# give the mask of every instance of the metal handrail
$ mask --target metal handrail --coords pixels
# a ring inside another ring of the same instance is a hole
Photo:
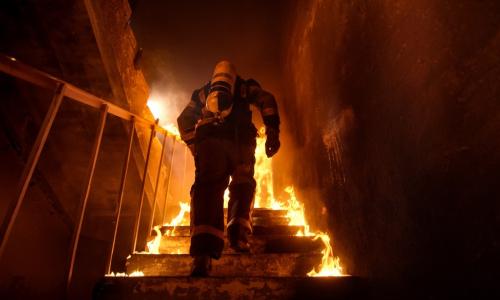
[[[137,123],[151,126],[155,126],[155,131],[169,135],[171,135],[166,129],[156,124],[155,120],[149,120],[126,110],[110,102],[98,97],[71,84],[65,81],[55,77],[49,74],[36,69],[20,62],[14,58],[0,54],[0,71],[13,77],[26,81],[43,88],[50,89],[54,89],[59,85],[63,84],[65,87],[64,96],[81,103],[98,109],[102,107],[104,104],[108,105],[108,114],[116,116],[124,120],[130,121],[133,117]]]
[[[87,176],[86,185],[82,196],[78,218],[73,234],[71,243],[69,264],[67,272],[66,283],[67,293],[71,285],[74,264],[84,216],[100,148],[107,117],[110,114],[130,122],[129,140],[127,153],[123,165],[121,183],[118,193],[118,210],[115,216],[115,227],[109,256],[106,265],[106,273],[110,273],[122,206],[124,190],[136,125],[140,124],[148,126],[151,132],[143,175],[139,208],[136,220],[132,251],[135,251],[143,203],[145,185],[147,178],[147,173],[152,143],[156,133],[162,133],[164,137],[162,157],[164,153],[165,139],[169,136],[174,136],[168,131],[159,125],[159,120],[148,120],[74,86],[62,80],[17,61],[17,59],[0,54],[0,72],[31,83],[40,87],[55,90],[54,95],[32,148],[20,179],[15,201],[10,203],[5,217],[0,228],[0,260],[4,252],[14,224],[26,194],[28,186],[43,149],[54,120],[65,97],[91,107],[100,109],[100,120],[95,139]],[[172,168],[174,151],[172,151],[170,161],[170,174]],[[155,188],[155,205],[159,178],[157,178]],[[166,183],[168,194],[171,173]],[[163,157],[160,158],[160,169],[163,162]],[[172,146],[175,150],[175,137]],[[166,196],[165,198],[164,209],[166,208]]]

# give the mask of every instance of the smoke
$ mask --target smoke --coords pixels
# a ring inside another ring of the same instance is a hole
[[[151,92],[148,101],[148,106],[155,117],[160,119],[160,125],[172,124],[176,124],[176,119],[190,99],[190,94],[185,87],[181,86],[175,75],[173,67],[169,64],[170,60],[168,53],[157,49],[149,52],[145,53],[145,57],[144,72],[149,83]]]
[[[176,75],[177,68],[172,64],[172,58],[169,52],[162,49],[152,49],[144,53],[143,70],[150,86],[150,94],[147,105],[154,117],[160,119],[159,126],[165,126],[171,124],[177,126],[176,119],[190,100],[191,93],[187,87],[183,85]],[[178,212],[179,202],[189,202],[189,193],[190,187],[194,179],[194,162],[191,154],[187,149],[182,141],[169,141],[166,145],[165,164],[169,166],[172,162],[172,170],[165,168],[163,178],[168,178],[168,195],[160,195],[161,201],[166,198],[167,208],[166,222],[170,221]]]

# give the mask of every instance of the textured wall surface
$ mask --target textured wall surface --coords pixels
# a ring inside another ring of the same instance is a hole
[[[500,172],[500,3],[496,1],[309,1],[299,2],[295,9],[294,24],[290,29],[285,70],[288,86],[287,105],[283,106],[296,155],[292,168],[296,174],[305,174],[295,180],[303,188],[318,188],[328,210],[330,228],[333,232],[334,246],[350,273],[386,279],[427,279],[415,281],[421,284],[468,282],[487,284],[498,272],[500,252],[500,207],[498,183]]]

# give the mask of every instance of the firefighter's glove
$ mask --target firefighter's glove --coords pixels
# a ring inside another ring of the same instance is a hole
[[[271,127],[267,127],[266,130],[266,134],[267,136],[265,146],[266,153],[267,157],[271,157],[277,153],[280,147],[279,134],[279,130]]]

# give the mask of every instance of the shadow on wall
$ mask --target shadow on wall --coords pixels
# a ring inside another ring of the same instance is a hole
[[[299,190],[318,189],[329,213],[329,224],[333,234],[334,245],[349,273],[397,282],[412,281],[422,285],[422,290],[459,284],[469,291],[476,285],[480,287],[494,287],[493,280],[499,276],[500,238],[500,195],[497,184],[500,167],[500,141],[496,138],[500,129],[500,17],[500,4],[496,1],[420,1],[416,2],[398,1],[308,1],[297,4],[286,53],[287,95],[283,109],[287,124],[294,124],[289,145],[296,149],[292,173],[304,175],[295,179]],[[475,274],[473,279],[464,284],[468,274]]]

